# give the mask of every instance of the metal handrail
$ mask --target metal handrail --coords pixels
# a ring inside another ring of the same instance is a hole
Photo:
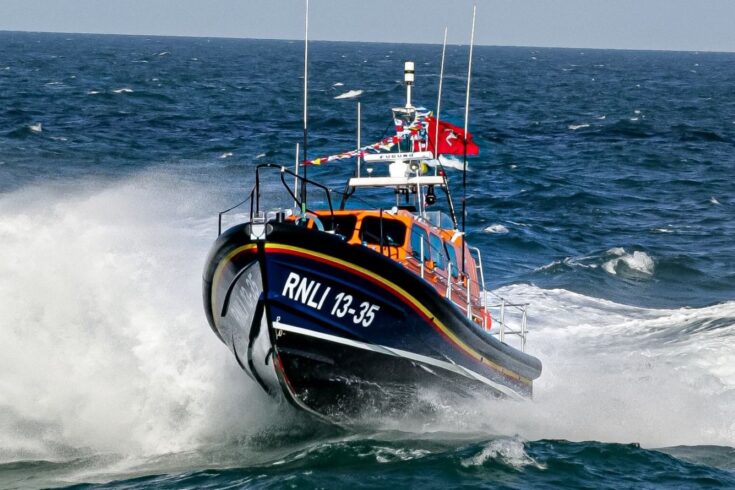
[[[254,190],[252,190],[246,199],[231,207],[218,213],[218,236],[222,235],[222,216],[227,213],[241,206],[249,201],[253,198]]]
[[[281,181],[286,189],[299,207],[303,203],[298,199],[285,180],[285,174],[293,176],[295,180],[299,180],[302,186],[310,184],[319,188],[324,191],[328,205],[333,224],[334,211],[331,196],[332,190],[322,184],[297,174],[284,166],[273,163],[264,163],[256,166],[255,201],[255,212],[259,213],[260,187],[260,173],[261,169],[274,168],[279,170]]]
[[[523,353],[527,342],[528,326],[527,328],[528,309],[529,303],[509,303],[504,299],[498,295],[494,294],[502,299],[499,305],[486,305],[486,308],[500,308],[500,319],[493,321],[498,327],[496,335],[498,335],[499,339],[504,342],[506,335],[515,335],[519,337],[521,341],[521,349]],[[511,327],[506,320],[506,307],[513,307],[519,311],[521,316],[520,321],[520,327]]]

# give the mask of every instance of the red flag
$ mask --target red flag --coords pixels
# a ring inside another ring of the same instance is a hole
[[[438,143],[438,154],[445,154],[462,155],[465,153],[464,140],[464,130],[443,120],[439,120]],[[428,129],[429,149],[433,151],[437,147],[435,142],[437,121],[433,116],[426,119],[429,124]],[[479,155],[479,148],[472,140],[472,136],[468,131],[466,141],[466,155]]]

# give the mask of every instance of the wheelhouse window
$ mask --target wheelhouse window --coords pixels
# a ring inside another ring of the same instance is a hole
[[[362,219],[360,229],[360,240],[369,244],[381,244],[381,220],[382,222],[382,245],[387,246],[403,246],[406,236],[406,227],[404,223],[394,219],[369,216]]]
[[[435,267],[440,269],[444,269],[446,265],[445,255],[444,248],[444,244],[441,238],[437,235],[431,234],[430,238],[431,250],[431,257],[434,262]]]
[[[418,260],[426,261],[430,259],[430,245],[427,232],[421,227],[417,225],[413,225],[411,231],[410,243],[412,256]],[[423,238],[423,259],[421,259],[421,242]]]
[[[354,232],[357,220],[356,215],[333,215],[333,228],[335,233],[347,239],[351,238]],[[321,218],[326,225],[332,217],[329,214]]]
[[[451,265],[451,273],[452,277],[457,278],[459,274],[459,269],[457,260],[456,253],[454,246],[450,243],[445,243],[446,247],[445,248],[449,262]]]

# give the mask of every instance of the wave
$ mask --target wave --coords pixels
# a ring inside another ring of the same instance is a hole
[[[509,232],[508,228],[505,226],[501,224],[493,224],[488,226],[483,229],[483,232],[493,234],[505,234]]]
[[[350,91],[341,94],[334,97],[334,99],[348,99],[355,98],[363,94],[363,90],[348,90]]]
[[[637,273],[650,276],[654,274],[654,261],[649,255],[641,251],[634,251],[629,254],[622,248],[617,247],[607,251],[608,255],[617,256],[609,260],[602,264],[602,269],[613,275],[617,275],[619,271],[628,271],[633,274]]]
[[[597,274],[603,274],[613,278],[630,279],[641,281],[652,280],[665,280],[671,283],[688,281],[702,278],[706,274],[697,267],[697,263],[692,257],[684,256],[667,256],[655,257],[643,250],[636,250],[619,247],[614,247],[604,252],[558,259],[534,269],[533,273],[546,274],[561,274],[574,271],[586,271]],[[674,234],[680,231],[670,228],[652,229],[652,231],[664,234]]]
[[[28,124],[18,127],[12,130],[4,135],[11,138],[23,139],[40,135],[44,130],[42,122],[35,122],[37,123]]]
[[[571,440],[594,440],[614,442],[638,442],[648,447],[713,444],[735,447],[735,423],[729,413],[735,398],[735,371],[730,367],[735,350],[735,300],[703,308],[652,309],[628,306],[563,290],[549,290],[521,284],[502,288],[496,292],[514,302],[530,302],[528,352],[539,357],[544,363],[544,371],[534,387],[534,403],[508,405],[505,409],[491,403],[467,407],[477,419],[487,420],[490,428],[504,434],[518,434],[527,439],[560,438]]]
[[[22,462],[0,465],[0,471],[18,476],[18,481],[30,487],[54,486],[72,481],[99,483],[108,482],[111,476],[96,468],[102,465],[113,468],[115,479],[111,486],[130,489],[198,487],[228,488],[236,486],[281,487],[285,481],[291,486],[329,488],[348,486],[385,486],[385,481],[397,482],[401,486],[443,487],[474,486],[491,481],[509,488],[603,487],[618,488],[661,487],[664,473],[666,487],[695,488],[706,482],[719,487],[735,486],[735,477],[731,471],[733,448],[711,446],[701,447],[678,447],[655,450],[646,449],[637,444],[619,444],[555,440],[527,441],[518,437],[470,438],[444,433],[415,435],[398,432],[378,432],[303,441],[272,434],[235,446],[225,446],[212,451],[182,455],[169,455],[144,462],[116,462],[104,457],[73,460],[65,463],[47,462]],[[374,483],[364,475],[375,474],[377,469],[381,477]]]
[[[729,140],[713,130],[699,128],[684,124],[680,124],[672,126],[672,130],[681,142],[695,142],[699,141],[710,142],[728,142]]]

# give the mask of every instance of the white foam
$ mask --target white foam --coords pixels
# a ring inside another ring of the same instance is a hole
[[[209,246],[216,235],[216,221],[210,214],[218,205],[207,202],[209,191],[162,175],[148,173],[115,185],[86,181],[74,188],[31,187],[0,196],[0,434],[0,462],[21,459],[45,459],[82,453],[158,454],[191,449],[264,428],[274,407],[238,368],[230,352],[219,341],[206,323],[201,303],[201,268]]]
[[[709,200],[710,203],[716,205],[720,205],[721,203],[713,196],[711,196]]]
[[[573,124],[568,126],[568,129],[572,130],[576,130],[589,127],[591,125],[587,124],[576,124],[578,125]]]
[[[258,159],[264,158],[266,155],[266,153],[258,153],[260,154],[256,155],[255,159],[257,160]]]
[[[129,88],[121,88],[113,90],[114,93],[118,94],[129,93],[133,93],[133,90]]]
[[[640,251],[635,251],[631,254],[626,253],[624,249],[620,248],[615,248],[608,251],[608,254],[617,256],[616,258],[609,260],[602,264],[603,270],[613,275],[617,275],[621,265],[625,265],[630,270],[646,275],[654,274],[655,264],[652,258],[644,252]]]
[[[505,226],[501,224],[493,224],[484,228],[483,230],[485,233],[496,234],[505,234],[509,232],[508,228]]]
[[[606,115],[602,115],[601,116],[597,116],[594,118],[600,120],[604,120],[606,119]]]
[[[28,126],[28,129],[33,132],[36,133],[40,133],[44,130],[43,129],[42,123],[38,122],[40,123],[35,123]]]
[[[89,95],[96,95],[100,93],[99,91],[95,90],[91,90],[86,93]]]
[[[357,97],[363,94],[363,90],[350,90],[346,92],[334,97],[334,99],[349,99]]]
[[[224,159],[229,158],[233,156],[233,153],[231,152],[223,152],[219,157],[220,159]]]
[[[445,426],[474,433],[480,432],[519,436],[527,440],[550,439],[591,440],[627,443],[638,442],[648,447],[709,444],[735,446],[735,419],[731,416],[735,402],[735,301],[699,308],[652,309],[628,306],[559,289],[550,290],[519,284],[495,291],[513,302],[530,302],[528,352],[543,361],[543,373],[534,385],[534,401],[526,403],[485,401],[447,410]],[[506,337],[507,342],[517,345],[513,337]],[[514,311],[506,307],[506,317]]]
[[[340,87],[344,85],[345,84],[341,82],[337,82],[333,84],[333,87]]]
[[[489,460],[497,460],[516,469],[531,465],[542,469],[545,467],[540,465],[526,453],[523,441],[517,439],[496,439],[486,444],[480,452],[474,456],[460,460],[463,467],[483,466]]]
[[[392,463],[398,461],[408,461],[422,458],[432,453],[429,451],[424,449],[412,448],[398,448],[377,446],[368,455],[374,455],[377,463]]]

